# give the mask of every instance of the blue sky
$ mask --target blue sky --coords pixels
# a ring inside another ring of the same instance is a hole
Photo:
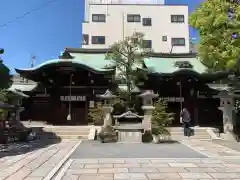
[[[42,9],[24,17],[4,27],[0,27],[0,48],[5,48],[5,53],[2,57],[6,65],[10,68],[13,73],[13,68],[25,68],[30,66],[30,60],[32,55],[36,55],[36,65],[47,60],[57,58],[61,51],[66,47],[80,47],[81,41],[81,23],[83,19],[84,11],[84,0],[55,0],[54,2]],[[40,6],[50,0],[1,0],[0,22],[0,26],[5,23],[35,8]],[[166,4],[188,4],[191,12],[196,6],[197,7],[202,0],[166,0]],[[193,37],[196,37],[197,33],[191,29],[189,34]]]

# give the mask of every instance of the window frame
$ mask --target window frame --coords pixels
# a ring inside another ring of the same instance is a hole
[[[107,22],[106,21],[106,14],[92,14],[92,22],[103,23]],[[97,20],[94,20],[94,17],[98,17]],[[103,17],[103,19],[99,18],[102,17]]]
[[[152,40],[143,40],[144,48],[148,49],[152,49]],[[150,48],[149,46],[145,47],[145,44],[150,45]]]
[[[186,39],[184,38],[171,38],[171,45],[174,46],[186,46]],[[174,39],[176,43],[176,39],[177,41],[181,40],[184,40],[184,44],[181,44],[177,43],[179,44],[174,43],[176,44],[173,43]]]
[[[152,18],[142,18],[142,25],[145,26],[152,26]],[[149,24],[145,22],[150,22],[150,24]]]
[[[164,35],[166,36],[162,36],[162,42],[167,42],[168,40],[168,36]],[[166,38],[166,39],[165,40],[165,38]]]
[[[139,14],[127,14],[127,22],[132,23],[141,23],[141,15]],[[137,16],[139,21],[136,21],[135,17],[136,18]],[[132,17],[132,20],[130,20],[130,17]]]
[[[104,36],[91,36],[91,43],[94,45],[102,45],[106,44],[106,37]],[[104,42],[102,43],[99,42],[99,39],[98,41],[94,41],[92,40],[96,38],[104,38]]]
[[[84,34],[82,35],[83,43],[84,41],[87,42],[82,44],[84,45],[89,45],[89,34]],[[85,37],[87,38],[84,38]]]
[[[172,14],[171,17],[171,23],[185,23],[185,16],[184,15],[176,14]],[[179,17],[183,17],[183,21],[179,21],[179,19],[182,19]],[[176,17],[177,20],[176,21],[174,17]]]

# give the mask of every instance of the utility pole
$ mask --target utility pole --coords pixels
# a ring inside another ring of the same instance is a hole
[[[31,68],[33,68],[35,66],[36,56],[32,56],[31,59]]]
[[[4,49],[2,48],[0,48],[0,55],[2,54],[4,54]],[[0,58],[0,64],[2,61],[1,55]]]

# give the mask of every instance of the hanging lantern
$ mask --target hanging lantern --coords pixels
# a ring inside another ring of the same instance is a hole
[[[71,114],[68,114],[67,119],[69,121],[71,121]]]

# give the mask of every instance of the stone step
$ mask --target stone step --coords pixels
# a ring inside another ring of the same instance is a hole
[[[39,137],[42,139],[59,139],[57,138],[64,139],[88,139],[88,136],[74,135],[63,135],[59,136],[44,134],[43,134]]]

